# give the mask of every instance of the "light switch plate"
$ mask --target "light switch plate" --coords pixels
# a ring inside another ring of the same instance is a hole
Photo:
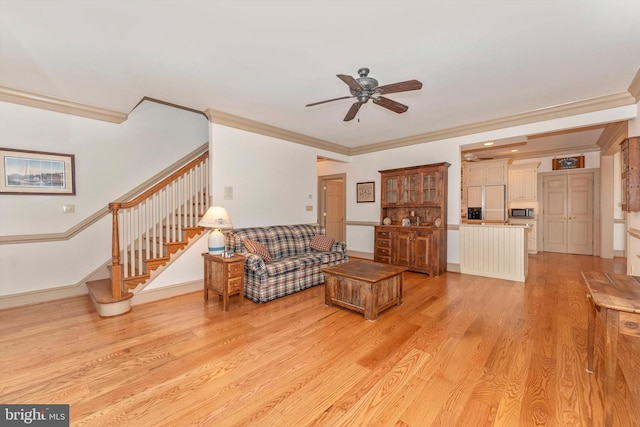
[[[63,205],[63,213],[75,213],[75,205]]]
[[[313,206],[311,205],[306,205],[306,211],[313,211]]]
[[[233,198],[233,187],[231,186],[225,186],[224,189],[224,199],[227,200],[232,200]]]

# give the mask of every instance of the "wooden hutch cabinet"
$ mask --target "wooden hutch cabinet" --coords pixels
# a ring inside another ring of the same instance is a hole
[[[374,261],[408,267],[409,270],[425,273],[436,277],[446,271],[447,235],[447,183],[449,162],[380,171],[382,186],[381,214],[380,219],[382,225],[375,227]]]
[[[622,186],[621,199],[621,206],[623,211],[634,212],[640,211],[640,137],[635,137],[624,140],[621,144],[621,182]]]

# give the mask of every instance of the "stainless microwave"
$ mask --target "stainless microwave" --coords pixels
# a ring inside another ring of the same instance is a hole
[[[510,210],[510,217],[515,218],[534,218],[534,209],[532,208],[513,208],[511,209]]]

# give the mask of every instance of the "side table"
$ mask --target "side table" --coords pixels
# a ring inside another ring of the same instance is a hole
[[[640,337],[640,277],[620,274],[612,274],[590,271],[581,273],[588,290],[587,297],[591,299],[592,304],[588,317],[588,339],[587,372],[593,373],[593,359],[595,347],[595,333],[596,313],[599,312],[604,315],[605,324],[604,385],[604,426],[608,427],[613,425],[613,413],[615,394],[615,385],[618,351],[618,334]]]
[[[240,305],[244,304],[244,263],[245,257],[239,253],[229,258],[203,253],[204,263],[204,300],[208,301],[209,290],[216,292],[223,299],[223,311],[228,311],[229,296],[239,294],[240,298]]]

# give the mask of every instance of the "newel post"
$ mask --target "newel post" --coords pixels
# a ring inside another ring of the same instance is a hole
[[[121,205],[120,203],[110,203],[109,207],[112,212],[112,257],[111,280],[112,297],[119,298],[122,296],[122,266],[120,262],[119,234],[118,221],[118,212]]]

